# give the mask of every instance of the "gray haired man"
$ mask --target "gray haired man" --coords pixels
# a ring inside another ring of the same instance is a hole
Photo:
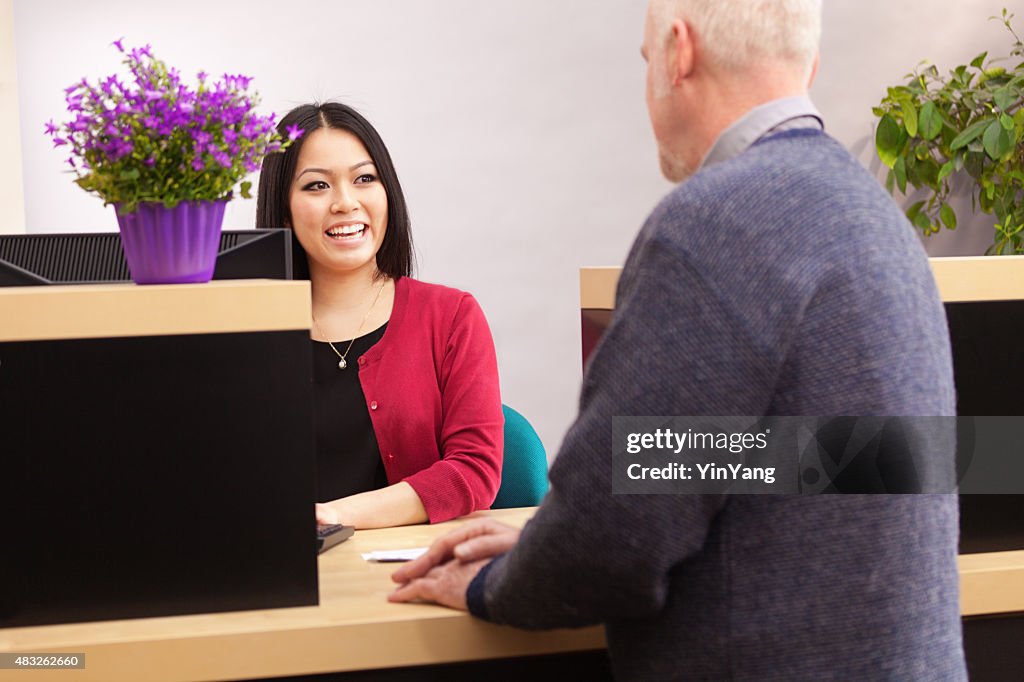
[[[956,497],[951,495],[712,496],[611,494],[612,417],[628,415],[953,415],[955,410],[950,351],[944,313],[923,251],[901,213],[874,179],[826,133],[806,92],[817,68],[821,0],[650,0],[642,50],[648,65],[647,102],[664,175],[679,184],[651,214],[632,247],[617,290],[616,315],[585,374],[579,414],[550,470],[551,492],[522,533],[493,523],[470,523],[437,542],[425,556],[396,572],[394,600],[424,599],[463,609],[493,621],[532,629],[605,623],[613,667],[618,679],[965,680],[958,602]]]

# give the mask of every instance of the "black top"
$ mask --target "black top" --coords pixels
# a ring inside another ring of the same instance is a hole
[[[357,493],[386,487],[388,482],[362,388],[358,380],[358,358],[382,338],[387,327],[386,323],[376,330],[356,339],[346,357],[347,367],[343,370],[338,368],[339,358],[326,342],[313,341],[314,419],[317,471],[317,498],[321,503]],[[350,341],[333,342],[336,349],[343,355]]]

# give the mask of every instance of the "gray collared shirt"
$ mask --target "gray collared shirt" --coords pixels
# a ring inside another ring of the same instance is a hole
[[[772,101],[754,108],[749,111],[723,131],[702,160],[699,169],[731,159],[741,153],[766,134],[795,128],[814,127],[824,129],[823,117],[807,96],[795,96]]]

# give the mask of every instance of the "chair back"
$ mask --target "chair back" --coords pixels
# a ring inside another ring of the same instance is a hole
[[[492,507],[496,509],[532,506],[538,505],[548,489],[548,469],[545,448],[537,433],[527,419],[517,411],[503,404],[503,412],[505,421],[504,432],[504,453],[501,486]]]

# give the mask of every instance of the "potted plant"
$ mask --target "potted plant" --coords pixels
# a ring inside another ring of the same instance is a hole
[[[64,90],[70,120],[59,125],[51,121],[45,125],[55,147],[69,147],[68,163],[78,185],[115,207],[125,254],[133,280],[139,283],[206,282],[212,278],[225,206],[236,190],[247,199],[252,185],[243,178],[259,168],[265,154],[282,149],[302,132],[290,131],[287,141],[276,133],[274,117],[257,115],[258,93],[249,92],[250,77],[226,74],[214,83],[201,71],[194,89],[182,82],[179,72],[155,57],[148,46],[126,50],[120,41],[114,43],[131,75],[126,83],[115,74],[91,84],[84,78]]]
[[[986,254],[1024,254],[1024,73],[1024,60],[1011,67],[996,64],[1007,59],[989,60],[987,52],[977,56],[970,64],[958,66],[943,77],[935,66],[924,63],[907,77],[907,84],[888,88],[887,95],[873,111],[879,120],[876,130],[876,152],[888,169],[887,189],[906,194],[907,186],[926,190],[927,197],[906,209],[907,218],[926,235],[937,233],[943,225],[954,230],[959,220],[948,202],[953,175],[965,171],[974,181],[971,206],[996,216],[994,243]],[[1024,59],[1024,46],[1012,27],[1013,15],[1004,10],[999,18],[1015,40],[1008,59]]]

